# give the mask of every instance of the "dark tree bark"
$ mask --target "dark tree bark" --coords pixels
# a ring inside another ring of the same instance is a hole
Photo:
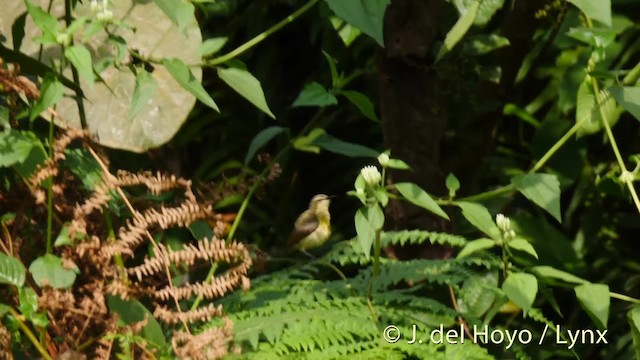
[[[498,63],[502,70],[502,77],[499,84],[477,79],[469,82],[474,66],[454,52],[449,60],[433,65],[434,42],[445,35],[440,33],[448,4],[443,0],[392,0],[385,13],[384,24],[385,49],[380,50],[377,57],[382,129],[385,146],[391,150],[392,156],[404,160],[412,166],[413,171],[392,171],[389,177],[390,182],[411,181],[437,196],[447,195],[443,180],[448,172],[454,172],[466,189],[473,189],[485,156],[492,147],[493,133],[500,118],[503,103],[513,87],[514,81],[523,59],[530,49],[535,23],[534,14],[543,0],[516,1],[513,8],[505,4],[501,34],[510,40],[511,45],[496,53]],[[451,224],[405,202],[393,201],[388,208],[388,227],[400,229],[423,229],[435,231],[450,231]],[[450,254],[450,249],[423,247],[418,256],[417,249],[404,250],[414,256],[444,257]],[[481,112],[476,109],[490,101],[496,102],[493,110]],[[453,137],[445,139],[445,130],[452,130]],[[395,254],[403,258],[402,250]]]

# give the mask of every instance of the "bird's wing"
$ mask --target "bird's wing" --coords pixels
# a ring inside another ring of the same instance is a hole
[[[295,245],[318,228],[319,223],[318,219],[314,216],[308,216],[308,210],[299,216],[291,233],[288,241],[288,245],[291,246]]]

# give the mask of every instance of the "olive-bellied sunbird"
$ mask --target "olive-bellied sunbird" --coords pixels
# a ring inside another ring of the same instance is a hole
[[[318,247],[322,245],[327,241],[331,234],[330,214],[329,211],[330,199],[334,196],[328,196],[324,194],[318,194],[313,197],[309,204],[309,208],[299,215],[295,223],[288,241],[288,247],[290,252],[296,250],[306,253],[307,249]]]

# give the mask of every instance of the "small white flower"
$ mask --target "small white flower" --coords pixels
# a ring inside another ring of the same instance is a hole
[[[381,153],[377,158],[381,166],[386,167],[388,166],[390,158],[388,154],[384,153]]]
[[[111,10],[105,9],[103,11],[99,12],[96,16],[97,19],[102,22],[107,22],[113,19],[113,13]]]
[[[496,223],[498,227],[503,233],[507,233],[510,229],[510,219],[502,214],[503,213],[498,213],[496,216]]]
[[[90,7],[91,11],[95,13],[99,12],[101,10],[100,6],[97,1],[98,0],[91,0]]]
[[[366,184],[370,186],[374,186],[379,184],[382,178],[381,174],[376,166],[366,166],[361,170],[361,174]]]

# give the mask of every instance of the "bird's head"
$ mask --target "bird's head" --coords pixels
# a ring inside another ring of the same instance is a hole
[[[323,194],[319,194],[314,196],[311,200],[309,205],[309,209],[313,210],[320,209],[328,209],[332,197],[334,196],[330,196]]]

